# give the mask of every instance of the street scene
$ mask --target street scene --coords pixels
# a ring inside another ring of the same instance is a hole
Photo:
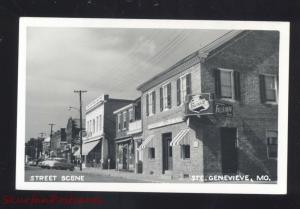
[[[27,47],[26,88],[25,181],[90,182],[158,183],[162,182],[215,183],[220,182],[277,184],[278,129],[279,55],[279,32],[267,30],[146,29],[114,28],[28,27],[27,32],[28,40]]]

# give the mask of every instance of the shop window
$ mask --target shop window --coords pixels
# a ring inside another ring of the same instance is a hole
[[[277,159],[278,146],[278,142],[277,131],[269,130],[266,133],[267,144],[267,148],[268,158],[271,159]]]
[[[154,147],[150,147],[149,149],[148,147],[148,158],[151,159],[155,159],[155,148]]]
[[[190,157],[190,145],[181,145],[181,158],[184,159],[189,159]]]
[[[261,99],[263,103],[268,102],[272,102],[276,103],[277,101],[278,87],[278,83],[277,81],[278,77],[274,75],[260,75],[260,89]]]

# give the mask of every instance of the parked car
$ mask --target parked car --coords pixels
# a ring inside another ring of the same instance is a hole
[[[73,171],[74,169],[74,165],[72,163],[68,163],[65,159],[61,158],[53,158],[55,159],[50,159],[43,161],[42,165],[41,166],[41,167],[51,169],[55,169],[68,170]]]
[[[36,166],[37,164],[36,160],[31,160],[30,162],[29,160],[27,164],[31,166]]]

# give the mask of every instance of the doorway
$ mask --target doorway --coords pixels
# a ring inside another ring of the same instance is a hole
[[[220,127],[221,143],[221,147],[222,167],[222,171],[223,175],[227,174],[228,175],[235,175],[237,172],[238,167],[237,150],[237,129],[235,128],[228,128],[222,127],[221,129]]]
[[[170,146],[170,142],[172,141],[172,133],[166,133],[162,135],[162,142],[163,154],[162,152],[163,158],[163,173],[168,170],[172,170],[173,166],[172,151],[172,146]]]

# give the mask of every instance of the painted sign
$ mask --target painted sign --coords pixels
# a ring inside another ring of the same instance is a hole
[[[220,114],[228,116],[232,116],[233,114],[233,106],[230,104],[223,103],[219,102],[215,102],[215,114]]]

